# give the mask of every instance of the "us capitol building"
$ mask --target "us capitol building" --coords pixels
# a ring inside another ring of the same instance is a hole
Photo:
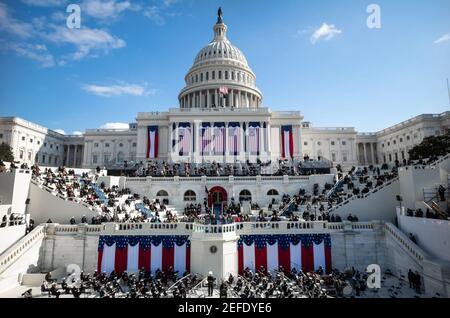
[[[300,111],[273,111],[263,106],[263,95],[256,85],[256,77],[243,53],[227,39],[227,27],[220,13],[213,28],[214,38],[209,44],[200,50],[185,77],[186,85],[178,95],[179,107],[165,112],[148,112],[138,113],[136,122],[130,124],[127,130],[88,129],[82,136],[63,135],[38,125],[16,117],[0,117],[0,141],[11,145],[16,160],[30,164],[37,163],[44,166],[54,166],[63,165],[75,167],[92,168],[99,166],[109,169],[122,166],[125,162],[129,163],[155,161],[201,163],[208,162],[233,163],[259,160],[263,162],[285,160],[301,161],[306,155],[312,159],[321,159],[347,167],[372,164],[391,163],[408,159],[408,151],[426,137],[440,134],[450,126],[450,112],[421,115],[376,133],[358,133],[353,127],[325,128],[316,128],[309,122],[305,121]]]

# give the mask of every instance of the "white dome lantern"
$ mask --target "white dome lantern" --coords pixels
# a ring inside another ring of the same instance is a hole
[[[214,34],[214,39],[198,53],[191,68],[185,77],[186,87],[179,93],[180,108],[184,109],[195,108],[231,107],[244,108],[257,108],[261,106],[262,94],[255,85],[256,77],[248,65],[247,60],[242,52],[236,47],[231,44],[227,37],[227,26],[223,23],[221,8],[219,10],[217,23],[213,26]]]

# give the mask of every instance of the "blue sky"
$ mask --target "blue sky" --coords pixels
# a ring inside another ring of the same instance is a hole
[[[407,0],[362,1],[358,0],[327,1],[273,0],[170,0],[136,1],[114,0],[0,0],[0,116],[19,116],[53,129],[63,129],[66,133],[100,127],[108,123],[133,122],[138,111],[163,111],[177,106],[177,95],[184,85],[184,77],[198,51],[212,39],[212,27],[216,20],[217,7],[222,6],[229,39],[243,51],[257,77],[257,84],[264,96],[263,105],[275,110],[300,110],[316,127],[352,126],[363,132],[376,131],[422,113],[438,113],[450,109],[445,79],[450,77],[450,0],[415,1]],[[81,30],[69,30],[66,26],[66,8],[69,3],[81,4]],[[375,2],[381,9],[381,29],[368,29],[366,22],[368,15],[366,7]]]

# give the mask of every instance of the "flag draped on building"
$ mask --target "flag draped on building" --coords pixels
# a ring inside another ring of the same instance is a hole
[[[201,156],[208,155],[211,150],[211,143],[212,139],[211,128],[211,124],[209,123],[202,123],[201,132]]]
[[[219,89],[219,93],[225,96],[228,95],[229,92],[227,87],[223,86],[222,85]]]
[[[249,123],[248,130],[248,135],[247,152],[248,152],[252,155],[260,155],[260,131],[261,127],[259,122],[251,122],[253,123]]]
[[[282,157],[283,159],[292,158],[293,156],[294,151],[293,134],[292,125],[288,125],[286,126],[282,126],[281,129],[281,133],[282,153]]]
[[[190,123],[180,123],[178,129],[178,137],[179,155],[182,156],[186,156],[190,154],[191,150],[191,142],[192,136],[191,127]]]
[[[132,272],[136,272],[142,268],[148,271],[154,272],[157,270],[166,271],[171,267],[181,275],[186,271],[190,271],[190,242],[188,236],[179,236],[100,236],[98,250],[98,259],[97,270],[108,274],[114,271],[121,274],[123,271]]]
[[[214,123],[212,140],[213,138],[213,154],[216,155],[224,155],[225,153],[225,123],[221,122],[223,123]]]
[[[158,136],[158,126],[149,126],[148,128],[147,141],[147,159],[154,159],[158,158],[158,141],[159,143]]]
[[[241,142],[241,131],[240,124],[236,122],[237,123],[230,123],[228,127],[228,148],[231,155],[235,156],[239,155]]]
[[[290,270],[294,269],[306,272],[316,270],[321,266],[328,273],[332,271],[331,254],[331,239],[329,234],[304,234],[300,235],[241,235],[238,244],[238,270],[241,274],[246,267],[254,271],[259,269],[262,266],[269,271],[277,270],[280,265],[286,270]]]

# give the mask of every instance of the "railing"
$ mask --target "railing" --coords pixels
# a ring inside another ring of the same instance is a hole
[[[0,255],[0,274],[2,273],[17,260],[28,250],[40,239],[44,237],[46,233],[46,225],[40,225],[18,241]]]
[[[370,190],[368,193],[356,195],[353,195],[349,198],[338,204],[327,210],[329,213],[334,211],[346,205],[352,201],[355,200],[367,198],[369,196],[381,190],[395,182],[399,180],[398,176],[394,178],[381,185]]]
[[[417,261],[422,261],[428,257],[427,253],[415,244],[400,230],[390,223],[385,223],[384,226],[385,232],[389,234],[393,239],[403,247],[406,252],[410,255]]]

